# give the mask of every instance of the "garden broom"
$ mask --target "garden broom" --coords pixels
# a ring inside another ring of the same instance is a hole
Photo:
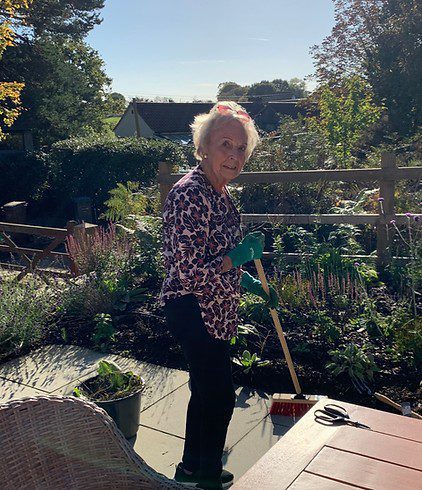
[[[270,414],[275,415],[279,415],[294,416],[298,417],[303,415],[318,401],[322,398],[327,398],[323,395],[304,395],[297,377],[282,327],[275,309],[270,308],[270,312],[281,344],[294,386],[296,394],[275,393],[272,397],[272,403],[270,409]],[[260,259],[254,259],[259,278],[265,292],[269,295],[269,289],[262,264]]]

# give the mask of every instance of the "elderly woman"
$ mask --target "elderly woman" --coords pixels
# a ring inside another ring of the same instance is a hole
[[[160,296],[160,303],[164,308],[168,328],[180,344],[189,366],[191,395],[187,411],[185,443],[182,462],[177,466],[175,480],[196,485],[200,488],[220,489],[232,484],[233,475],[222,469],[222,456],[228,427],[235,404],[235,391],[232,380],[229,341],[236,334],[238,322],[237,311],[241,287],[264,298],[269,306],[277,305],[277,296],[273,288],[269,298],[260,282],[241,269],[242,265],[263,255],[264,237],[260,232],[249,233],[242,240],[239,214],[226,185],[239,175],[259,139],[254,123],[242,107],[233,102],[219,102],[208,113],[196,116],[192,125],[193,139],[199,164],[173,186],[165,202],[163,213],[164,231],[164,252],[166,275]]]

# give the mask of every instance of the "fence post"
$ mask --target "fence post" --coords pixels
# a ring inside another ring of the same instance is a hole
[[[77,222],[73,220],[71,220],[66,223],[67,235],[67,237],[74,235],[74,229],[77,224]],[[72,276],[77,276],[78,274],[78,270],[76,264],[73,259],[71,255],[69,254],[70,268]],[[67,242],[66,243],[66,248],[68,252],[69,253]]]
[[[389,170],[397,168],[396,161],[396,157],[394,153],[383,153],[381,157],[381,166],[383,171],[383,175],[380,181],[380,190],[379,194],[383,201],[379,203],[380,222],[376,225],[377,239],[377,247],[378,267],[382,269],[391,261],[392,228],[388,225],[395,216],[394,196],[395,190],[395,179],[387,175]]]
[[[159,162],[157,178],[159,185],[160,195],[161,211],[163,211],[164,203],[166,198],[172,187],[172,184],[163,183],[162,180],[171,175],[172,164],[165,162]]]
[[[76,224],[76,222],[68,222],[67,225],[69,231],[69,225],[76,245],[82,250],[88,251],[91,247],[91,242],[90,237],[94,235],[95,231],[98,229],[98,225],[83,222],[80,224]],[[73,260],[71,258],[71,268],[72,274],[77,275],[79,274],[77,267]]]

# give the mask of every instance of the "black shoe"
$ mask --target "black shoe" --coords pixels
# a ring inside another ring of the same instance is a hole
[[[182,463],[179,463],[176,468],[174,479],[179,482],[191,486],[198,488],[211,489],[224,489],[229,487],[233,483],[234,475],[226,470],[222,470],[221,478],[216,480],[205,479],[200,476],[199,472],[195,472],[189,475],[185,473]]]

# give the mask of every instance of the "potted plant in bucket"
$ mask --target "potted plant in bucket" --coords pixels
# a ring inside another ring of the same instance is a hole
[[[141,404],[141,394],[144,388],[145,383],[143,379],[139,376],[130,371],[124,373],[117,364],[111,361],[101,360],[98,366],[97,375],[86,380],[73,389],[73,395],[77,397],[83,397],[95,403],[106,411],[113,419],[120,430],[126,438],[130,438],[136,435],[138,429]]]

